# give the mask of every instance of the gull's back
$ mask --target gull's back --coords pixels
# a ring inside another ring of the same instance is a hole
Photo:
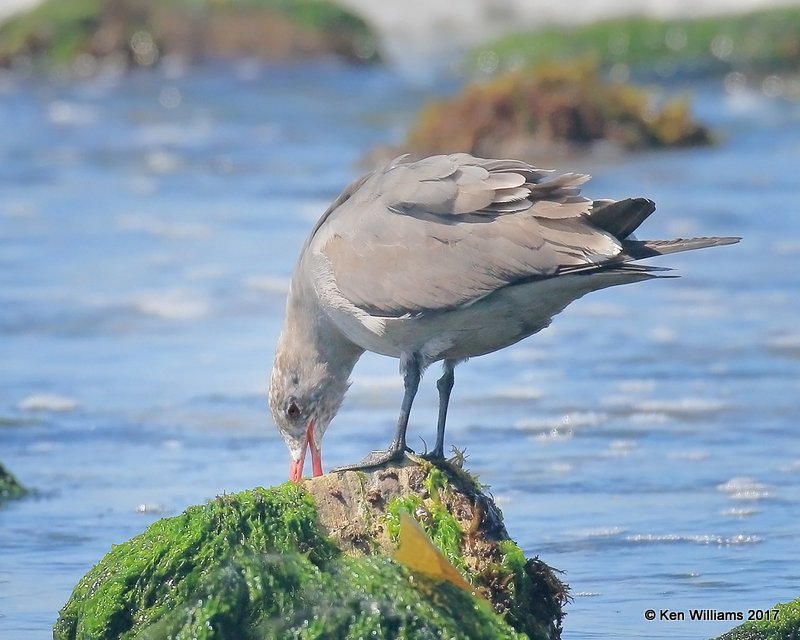
[[[639,258],[735,242],[736,238],[707,238],[652,242],[632,240],[631,234],[656,208],[650,200],[637,198],[620,201],[592,201],[580,195],[580,187],[589,176],[568,173],[555,176],[518,160],[489,160],[458,153],[411,162],[401,157],[351,185],[321,218],[307,242],[298,267],[299,277],[307,279],[328,317],[346,337],[363,348],[393,356],[414,350],[430,363],[441,358],[461,358],[497,350],[538,331],[572,301],[590,291],[653,277],[656,269],[629,263]]]

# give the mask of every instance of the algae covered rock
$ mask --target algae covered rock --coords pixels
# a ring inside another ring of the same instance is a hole
[[[686,72],[698,74],[723,73],[733,69],[744,71],[791,71],[796,69],[800,52],[800,7],[787,5],[775,6],[748,12],[731,11],[716,15],[693,16],[674,19],[661,19],[653,16],[637,15],[578,24],[543,24],[532,30],[506,34],[493,41],[482,43],[471,55],[472,66],[488,71],[501,70],[523,65],[530,66],[553,60],[577,60],[590,56],[604,69],[620,64],[624,70],[630,67],[667,76]]]
[[[11,473],[6,470],[2,464],[0,464],[0,505],[6,500],[19,498],[27,494],[27,489],[21,485]]]
[[[719,637],[717,640],[797,640],[800,636],[800,598],[793,601],[776,605],[771,609],[761,610],[759,617],[762,619],[745,622]]]
[[[0,65],[11,66],[18,60],[32,60],[49,64],[70,64],[79,60],[84,68],[99,60],[125,66],[151,66],[167,55],[193,62],[208,57],[231,57],[244,56],[269,59],[333,55],[352,61],[368,61],[377,57],[374,35],[362,19],[328,0],[69,0],[45,0],[27,12],[14,16],[0,26]]]
[[[321,525],[336,544],[352,554],[393,554],[399,531],[399,513],[406,510],[421,523],[436,545],[453,565],[466,575],[476,589],[512,626],[532,638],[560,636],[561,607],[566,599],[566,588],[547,565],[537,558],[527,560],[520,549],[510,538],[503,524],[500,510],[467,473],[453,465],[435,466],[407,461],[403,464],[369,473],[332,474],[304,482],[318,506]]]
[[[495,505],[458,472],[408,463],[370,473],[344,472],[292,484],[222,496],[202,506],[191,507],[181,515],[156,522],[142,534],[114,548],[78,583],[54,626],[54,639],[179,638],[304,638],[559,638],[565,588],[543,562],[525,559],[517,546],[507,538]],[[473,593],[396,563],[385,553],[395,548],[400,510],[409,510],[474,587]]]
[[[590,61],[567,64],[549,64],[503,74],[486,82],[472,82],[453,98],[427,105],[419,115],[407,138],[406,150],[418,155],[464,151],[483,157],[516,157],[537,161],[559,159],[579,152],[584,154],[594,143],[603,142],[624,150],[634,150],[709,144],[711,139],[707,130],[693,120],[688,101],[678,98],[658,107],[647,91],[634,85],[603,80],[594,64]]]

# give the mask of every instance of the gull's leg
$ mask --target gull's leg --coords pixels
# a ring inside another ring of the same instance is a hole
[[[415,354],[403,354],[400,359],[401,371],[404,381],[404,396],[394,438],[388,449],[371,452],[364,460],[357,464],[338,467],[333,471],[357,470],[376,467],[390,461],[402,460],[407,450],[406,439],[406,434],[411,407],[419,386],[422,373],[422,368],[419,356]]]
[[[437,435],[435,447],[432,451],[424,455],[424,458],[432,460],[439,460],[444,459],[444,437],[446,420],[450,397],[454,384],[454,369],[457,363],[452,360],[445,360],[443,364],[444,372],[440,379],[437,382],[437,388],[439,392],[439,406],[437,426]]]

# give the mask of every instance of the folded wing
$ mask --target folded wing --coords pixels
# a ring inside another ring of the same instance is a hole
[[[327,273],[320,286],[333,287],[352,304],[373,316],[396,317],[449,309],[476,301],[496,290],[526,280],[554,276],[561,272],[588,269],[632,259],[623,253],[624,240],[655,208],[651,200],[592,201],[580,195],[580,187],[589,177],[571,173],[556,175],[517,160],[486,160],[463,154],[434,156],[414,163],[402,157],[351,185],[318,224],[307,245],[315,271]]]

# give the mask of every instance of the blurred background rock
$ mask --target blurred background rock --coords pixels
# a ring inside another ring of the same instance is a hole
[[[164,3],[148,0],[43,0],[39,2],[5,2],[0,10],[7,20],[0,27],[0,64],[18,71],[58,69],[84,76],[109,68],[121,70],[167,63],[174,67],[223,59],[254,59],[274,61],[331,56],[350,63],[388,62],[409,78],[430,82],[443,74],[472,80],[458,95],[424,108],[403,144],[372,150],[368,163],[407,151],[417,155],[458,150],[486,156],[514,156],[551,163],[569,155],[601,149],[604,153],[673,146],[710,144],[714,135],[692,117],[688,96],[663,97],[630,85],[630,81],[663,82],[669,79],[728,74],[726,82],[743,83],[748,74],[792,73],[800,62],[800,8],[755,0],[661,3],[626,5],[614,2],[586,2],[575,5],[507,0],[448,2],[371,3],[364,0],[173,0]],[[800,83],[770,76],[764,88],[800,95]]]

